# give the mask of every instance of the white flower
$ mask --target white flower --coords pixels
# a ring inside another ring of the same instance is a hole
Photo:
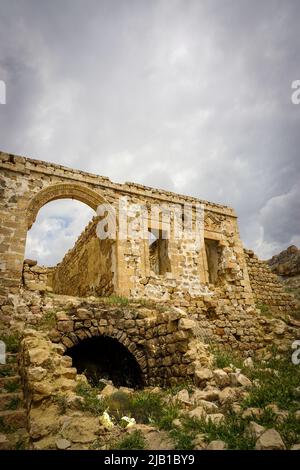
[[[105,411],[100,417],[99,419],[100,423],[101,424],[108,430],[114,427],[114,424],[111,419],[108,413]]]

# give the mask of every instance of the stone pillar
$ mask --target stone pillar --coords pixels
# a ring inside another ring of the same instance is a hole
[[[23,216],[26,212],[28,200],[22,195],[17,195],[15,191],[10,191],[7,189],[4,193],[0,203],[0,222],[1,220],[0,232],[0,296],[6,296],[8,292],[16,292],[21,281],[23,265],[25,247],[27,232],[27,218]]]

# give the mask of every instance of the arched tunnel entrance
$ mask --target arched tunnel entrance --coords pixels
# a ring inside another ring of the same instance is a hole
[[[143,387],[143,376],[142,371],[137,361],[133,355],[128,349],[115,339],[108,336],[96,336],[91,338],[85,339],[76,345],[66,350],[65,355],[72,357],[73,365],[77,370],[78,373],[84,373],[91,384],[96,387],[101,379],[111,380],[116,387],[124,386],[137,389]]]

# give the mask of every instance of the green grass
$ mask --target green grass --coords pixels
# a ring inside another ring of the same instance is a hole
[[[152,393],[150,392],[140,391],[129,397],[129,404],[128,411],[131,416],[135,418],[138,423],[153,424],[162,429],[171,429],[173,420],[179,416],[179,406],[176,404],[167,404],[164,400],[164,394]]]
[[[106,403],[109,413],[117,420],[121,419],[122,416],[129,416],[134,418],[137,423],[155,425],[160,429],[168,430],[172,428],[172,421],[179,416],[179,405],[170,403],[166,404],[165,399],[167,392],[157,393],[154,394],[147,391],[138,391],[131,395],[126,394],[122,391],[118,391],[107,398]]]
[[[97,396],[99,394],[99,390],[96,389],[87,384],[83,383],[79,383],[75,389],[76,393],[84,399],[83,403],[81,405],[82,411],[87,411],[94,415],[101,415],[107,408],[107,402],[105,399],[101,400],[98,399]]]
[[[23,439],[19,439],[16,443],[14,447],[14,450],[26,450],[28,445],[28,443],[26,439],[25,438]]]
[[[178,450],[191,450],[194,448],[193,443],[193,439],[195,438],[196,434],[195,432],[187,432],[185,428],[181,429],[182,428],[175,428],[170,431],[170,435],[173,440],[174,440],[175,444],[175,448]]]
[[[5,385],[5,389],[7,392],[8,393],[13,393],[19,390],[21,387],[20,383],[16,381],[12,382],[10,382]]]
[[[15,370],[14,372],[9,366],[1,368],[0,369],[0,377],[7,377],[11,376],[15,374]]]
[[[2,417],[0,417],[0,433],[8,433],[6,434],[12,433],[16,431],[17,431],[17,426],[7,425],[4,422]]]
[[[232,365],[237,368],[242,369],[243,367],[243,362],[245,358],[244,358],[240,355],[239,354],[232,351],[226,349],[222,349],[219,347],[213,346],[212,348],[211,346],[211,351],[214,356],[214,367],[222,369],[222,368],[231,366]]]
[[[294,390],[300,383],[300,367],[292,363],[290,355],[280,358],[273,358],[267,363],[259,362],[255,362],[255,367],[246,371],[246,375],[251,379],[259,379],[260,386],[253,386],[249,391],[249,395],[243,403],[243,407],[258,407],[263,408],[270,403],[274,403],[281,409],[290,411],[294,411],[300,408],[299,398],[295,397]],[[271,372],[265,369],[275,369],[278,373]]]
[[[226,351],[215,350],[215,367],[225,367],[232,364],[241,369],[243,373],[252,380],[259,379],[259,386],[253,386],[248,390],[249,394],[241,403],[242,408],[255,407],[262,409],[262,414],[254,420],[266,428],[274,428],[279,432],[288,449],[291,445],[300,442],[300,421],[295,418],[294,412],[300,409],[300,402],[293,390],[300,385],[300,366],[293,365],[289,353],[284,357],[277,357],[276,351],[273,351],[273,358],[266,363],[254,359],[254,368],[243,368],[243,357]],[[193,441],[197,434],[204,434],[204,440],[208,442],[215,440],[223,440],[229,449],[251,450],[255,448],[255,440],[246,433],[246,429],[252,418],[248,417],[244,419],[231,411],[227,406],[219,410],[224,414],[224,421],[218,424],[188,417],[181,417],[182,428],[176,428],[171,425],[170,434],[175,441],[176,449],[186,450],[193,449]],[[281,421],[271,409],[265,408],[270,404],[276,404],[280,410],[289,412],[287,418]]]
[[[7,407],[7,409],[11,410],[15,410],[18,409],[21,403],[21,401],[19,397],[13,397],[9,403]]]
[[[52,311],[48,311],[41,319],[38,325],[38,328],[41,330],[49,330],[55,327],[56,325],[56,311],[54,310],[50,310]]]
[[[261,315],[268,317],[271,317],[272,315],[272,314],[268,305],[263,303],[259,303],[256,305],[257,309],[260,309]]]
[[[222,423],[216,424],[211,421],[206,422],[205,420],[186,417],[181,420],[182,424],[182,428],[171,430],[170,434],[176,442],[176,449],[185,450],[193,449],[193,441],[197,434],[204,434],[204,439],[207,443],[213,440],[221,440],[226,442],[227,448],[233,450],[237,449],[244,450],[254,449],[255,441],[245,433],[246,427],[248,425],[248,421],[242,419],[233,413],[227,412],[224,420]]]
[[[103,298],[105,302],[109,304],[123,306],[127,306],[129,303],[129,299],[123,296],[111,295],[111,296]]]
[[[121,450],[141,450],[145,449],[145,440],[141,433],[138,431],[134,431],[133,433],[128,436],[127,436],[115,444],[114,445],[114,449]]]
[[[6,346],[6,352],[12,353],[16,353],[19,351],[20,345],[20,335],[17,333],[12,333],[8,335],[1,335],[1,340],[4,341],[4,342]]]
[[[186,389],[189,393],[192,393],[194,386],[192,382],[182,382],[184,383],[174,385],[168,388],[167,391],[170,394],[174,396],[175,395],[182,390]]]
[[[68,408],[67,398],[65,396],[61,395],[57,395],[53,397],[53,401],[58,405],[59,412],[61,415],[66,413],[66,412]]]

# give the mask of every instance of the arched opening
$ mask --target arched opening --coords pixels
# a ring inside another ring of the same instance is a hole
[[[95,211],[100,204],[105,202],[101,195],[87,187],[76,184],[57,184],[41,190],[32,200],[27,210],[27,218],[29,230],[27,234],[23,272],[23,285],[31,290],[51,291],[55,293],[82,297],[91,295],[98,296],[108,296],[114,293],[116,261],[115,246],[114,240],[106,239],[100,239],[97,235],[98,218]]]
[[[101,379],[111,380],[116,387],[124,386],[137,389],[143,387],[143,376],[142,371],[137,361],[131,352],[123,345],[115,339],[108,336],[96,336],[91,338],[85,339],[80,342],[76,345],[66,350],[65,354],[71,357],[73,361],[73,366],[76,367],[78,373],[84,373],[89,381],[93,386],[98,386]]]
[[[77,239],[91,220],[97,213],[87,205],[79,201],[67,198],[62,200],[55,200],[47,203],[40,209],[34,222],[29,231],[28,229],[25,250],[25,258],[36,260],[38,265],[49,266],[55,266],[62,260],[66,252],[73,247]]]

